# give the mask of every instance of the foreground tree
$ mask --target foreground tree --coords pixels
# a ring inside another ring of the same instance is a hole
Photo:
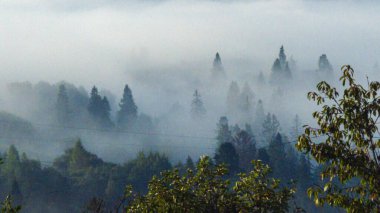
[[[287,212],[289,209],[289,201],[292,197],[294,193],[294,189],[284,188],[279,187],[279,180],[267,177],[270,171],[268,166],[264,166],[260,161],[254,161],[254,170],[246,174],[240,174],[240,178],[236,183],[234,187],[230,188],[230,180],[224,178],[228,171],[223,165],[214,166],[209,157],[202,157],[199,162],[196,171],[188,170],[186,175],[181,176],[177,170],[169,171],[162,174],[162,178],[154,177],[148,186],[149,192],[144,196],[133,197],[129,186],[127,189],[127,194],[131,200],[126,208],[126,212]]]
[[[324,167],[320,175],[324,182],[324,186],[315,187],[308,189],[308,195],[313,198],[316,205],[322,205],[326,203],[330,205],[343,208],[349,212],[380,212],[380,169],[379,162],[380,158],[379,153],[380,141],[377,136],[379,132],[377,125],[380,117],[380,97],[378,94],[380,87],[380,82],[369,82],[366,87],[356,83],[353,75],[354,71],[348,64],[342,67],[343,74],[340,79],[344,88],[342,97],[337,90],[324,81],[320,82],[317,86],[318,92],[309,92],[308,97],[319,105],[323,105],[321,111],[317,111],[313,113],[313,117],[317,120],[318,128],[306,126],[304,134],[299,137],[296,147],[306,153],[310,153],[313,158]],[[323,142],[319,143],[313,140],[316,137],[323,137]],[[340,187],[335,183],[340,183]]]

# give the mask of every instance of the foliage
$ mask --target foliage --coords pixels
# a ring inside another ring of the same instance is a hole
[[[120,109],[117,113],[117,124],[120,128],[124,128],[131,127],[132,124],[136,121],[137,117],[137,107],[134,101],[133,95],[131,90],[128,85],[125,85],[122,98],[120,101],[119,105]]]
[[[21,206],[13,206],[11,197],[9,196],[7,196],[4,202],[1,203],[1,212],[4,213],[15,213],[20,212],[21,208]]]
[[[240,180],[237,181],[234,187],[230,188],[230,180],[224,178],[228,171],[225,166],[221,165],[214,166],[209,157],[202,157],[197,166],[197,170],[193,171],[189,169],[185,175],[181,176],[177,169],[163,173],[161,177],[154,177],[149,184],[149,192],[144,196],[137,196],[133,197],[131,192],[127,193],[132,200],[126,208],[126,212],[286,212],[289,208],[288,202],[292,197],[295,189],[279,188],[279,180],[268,178],[269,168],[258,161],[253,162],[255,169],[247,174],[240,174]]]
[[[308,97],[319,105],[322,105],[322,109],[313,113],[313,116],[316,120],[318,125],[317,129],[306,125],[305,133],[299,137],[296,147],[300,150],[310,154],[316,161],[324,166],[324,168],[321,174],[321,179],[325,181],[323,186],[317,187],[313,187],[308,190],[308,195],[313,198],[316,205],[322,205],[326,203],[330,205],[343,208],[349,212],[380,212],[380,178],[379,154],[380,140],[376,138],[379,133],[377,125],[380,117],[380,98],[377,93],[380,88],[380,82],[369,82],[366,87],[357,83],[354,77],[354,71],[348,64],[342,67],[343,74],[340,79],[344,89],[341,97],[337,89],[322,81],[317,86],[318,92],[309,92]],[[323,137],[323,142],[319,143],[314,141],[314,137]],[[342,186],[335,184],[338,180]]]

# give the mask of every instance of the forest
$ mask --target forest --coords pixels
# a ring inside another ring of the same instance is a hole
[[[164,212],[380,212],[380,134],[379,130],[380,108],[379,58],[380,42],[378,25],[380,4],[372,1],[308,1],[304,0],[274,1],[243,0],[239,1],[206,1],[70,0],[59,1],[53,0],[4,0],[0,6],[0,212],[55,213]]]

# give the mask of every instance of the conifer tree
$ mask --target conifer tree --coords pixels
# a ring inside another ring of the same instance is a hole
[[[270,158],[270,165],[274,172],[272,173],[277,177],[286,177],[287,169],[287,168],[284,163],[286,160],[285,145],[282,138],[281,134],[277,133],[275,137],[273,137],[269,145],[268,150],[268,154]]]
[[[275,115],[274,114],[272,115],[269,113],[268,113],[263,123],[263,135],[265,140],[267,141],[271,141],[272,137],[276,135],[279,131],[280,125]]]
[[[319,58],[318,65],[318,71],[322,72],[331,73],[333,71],[332,66],[327,58],[326,54],[322,54]]]
[[[134,101],[133,95],[131,90],[128,85],[125,85],[122,99],[121,100],[119,105],[120,109],[117,114],[117,123],[119,127],[124,128],[128,128],[132,126],[133,124],[137,119],[137,107]]]
[[[240,100],[240,91],[239,86],[236,81],[232,81],[229,88],[227,96],[227,107],[228,113],[233,114],[237,112],[239,108]]]
[[[218,52],[216,54],[213,62],[212,75],[214,78],[218,78],[225,77],[224,67],[223,67],[220,55]]]
[[[203,105],[203,101],[202,101],[200,93],[199,94],[198,90],[195,90],[194,94],[193,95],[193,99],[191,105],[191,112],[192,118],[197,119],[202,118],[206,113],[206,111]]]
[[[64,84],[61,84],[59,87],[56,104],[56,116],[58,123],[63,124],[68,124],[70,120],[71,115],[70,117],[69,100],[66,88]]]
[[[89,113],[92,118],[96,123],[98,125],[101,127],[111,127],[112,123],[110,117],[110,106],[108,101],[106,97],[104,95],[103,99],[100,95],[99,96],[98,89],[94,86],[91,91],[88,107],[87,108]]]
[[[226,164],[228,169],[231,173],[234,173],[238,171],[239,169],[239,157],[237,153],[235,148],[232,143],[228,142],[227,142],[219,145],[219,146],[214,157],[216,164]]]
[[[220,144],[222,143],[231,142],[232,140],[232,136],[231,132],[229,128],[228,121],[227,117],[223,117],[225,116],[221,117],[218,124],[217,125],[217,140]]]
[[[263,164],[264,164],[268,165],[270,162],[270,157],[266,149],[262,147],[263,148],[260,148],[258,149],[257,158],[263,162]]]

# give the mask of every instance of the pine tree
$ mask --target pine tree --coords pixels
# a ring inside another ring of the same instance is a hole
[[[103,102],[102,104],[102,99],[98,92],[98,89],[94,86],[91,91],[90,96],[88,107],[87,109],[91,116],[95,118],[102,114],[102,108]]]
[[[290,137],[291,135],[291,140],[297,140],[298,138],[302,133],[302,128],[300,119],[298,115],[296,115],[293,122],[293,127],[292,125],[291,130]]]
[[[284,80],[291,79],[292,76],[291,71],[289,67],[289,65],[286,59],[285,51],[283,46],[281,46],[279,54],[279,56],[274,62],[272,68],[271,79],[271,83],[278,84],[283,82]]]
[[[231,142],[232,140],[232,135],[230,130],[229,129],[228,121],[227,117],[221,117],[218,124],[217,125],[217,140],[220,144],[222,143]]]
[[[56,104],[56,117],[59,124],[61,124],[65,125],[69,123],[70,119],[70,118],[69,99],[67,93],[66,88],[64,84],[61,84],[59,87]]]
[[[265,118],[265,115],[263,103],[261,99],[259,99],[257,105],[255,115],[255,123],[260,124],[260,125],[264,122]]]
[[[222,164],[222,163],[227,165],[227,167],[231,173],[234,173],[238,171],[239,169],[239,157],[232,143],[226,142],[228,143],[224,143],[220,144],[218,148],[214,157],[216,164]]]
[[[299,162],[297,174],[299,183],[302,188],[305,189],[310,186],[311,181],[313,177],[312,178],[311,167],[310,159],[303,154],[301,154],[299,158]]]
[[[240,91],[239,86],[236,81],[232,81],[229,88],[227,96],[227,107],[228,113],[233,114],[237,112],[239,108],[240,100]]]
[[[193,99],[191,105],[191,114],[193,119],[199,119],[203,117],[206,113],[206,111],[203,105],[203,101],[202,101],[200,93],[199,94],[198,90],[195,90],[194,94],[193,95]]]
[[[285,68],[286,62],[287,64],[286,58],[285,51],[283,46],[280,47],[279,57],[280,58],[278,58],[282,69]]]
[[[269,113],[268,113],[263,123],[263,136],[266,141],[271,141],[272,137],[276,135],[279,131],[280,125],[275,115],[274,114],[272,115]]]
[[[119,127],[124,128],[128,128],[132,126],[136,120],[137,118],[137,107],[134,101],[133,95],[131,90],[128,85],[125,85],[122,99],[121,100],[119,105],[120,109],[117,114],[117,123]]]
[[[225,76],[224,68],[222,64],[221,58],[218,52],[217,52],[214,59],[213,64],[212,74],[214,78],[226,77]]]
[[[89,113],[91,117],[96,123],[98,126],[107,128],[112,126],[112,122],[110,118],[110,106],[108,101],[106,97],[104,95],[103,99],[100,95],[99,96],[98,89],[94,86],[91,91],[88,107],[87,108]]]
[[[333,70],[332,66],[327,58],[326,54],[322,54],[319,58],[318,65],[318,71],[322,72],[331,73]]]
[[[239,156],[239,167],[246,170],[250,169],[251,165],[251,161],[256,158],[256,148],[254,136],[250,134],[246,131],[242,130],[236,134],[233,139],[233,145],[234,145]]]
[[[16,179],[14,177],[11,184],[11,189],[10,194],[14,201],[14,204],[17,205],[21,205],[23,201],[23,196],[20,189],[19,185]]]
[[[270,162],[270,157],[266,149],[262,147],[263,148],[260,148],[258,149],[257,158],[263,162],[263,164],[264,164],[268,165]]]
[[[273,137],[269,145],[268,150],[268,154],[270,158],[270,165],[274,172],[273,173],[275,177],[286,177],[287,169],[287,168],[284,163],[286,160],[285,146],[283,142],[281,134],[277,133],[275,137]]]

